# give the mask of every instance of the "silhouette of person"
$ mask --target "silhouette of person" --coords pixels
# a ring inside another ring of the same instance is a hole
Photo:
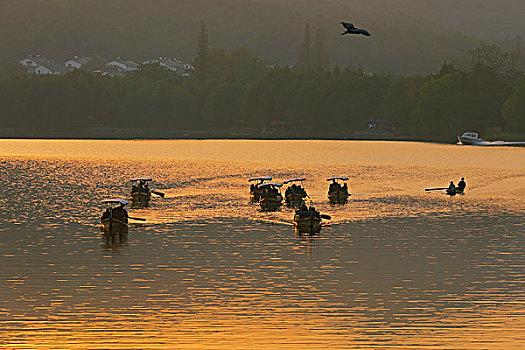
[[[454,181],[450,181],[450,184],[446,191],[447,194],[452,196],[456,194],[456,187],[453,182]]]
[[[463,193],[466,187],[466,182],[464,181],[464,177],[462,177],[460,181],[459,181],[457,186],[458,190],[458,192],[459,192]]]

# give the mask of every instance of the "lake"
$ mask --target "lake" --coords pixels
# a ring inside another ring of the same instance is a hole
[[[421,143],[366,141],[271,141],[225,140],[130,141],[90,140],[0,140],[0,260],[0,348],[11,349],[354,349],[516,349],[525,348],[525,148],[479,147]],[[303,176],[313,206],[333,218],[317,235],[295,234],[292,223],[293,210],[285,208],[273,213],[260,212],[258,205],[249,204],[249,177],[269,174],[277,181]],[[110,197],[129,197],[131,176],[152,176],[151,187],[166,193],[165,198],[153,197],[149,209],[129,209],[130,216],[145,218],[147,222],[131,222],[127,236],[105,237],[100,230],[101,200]],[[349,176],[350,201],[345,205],[330,205],[327,200],[328,176]],[[424,188],[445,187],[464,176],[468,185],[464,196],[447,197],[442,191],[425,192]]]

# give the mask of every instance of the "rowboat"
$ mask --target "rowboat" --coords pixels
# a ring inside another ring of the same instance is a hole
[[[279,191],[278,187],[282,187],[283,183],[278,183],[272,182],[274,183],[262,183],[256,186],[261,190],[259,202],[262,211],[276,211],[282,206],[282,202],[283,198]]]
[[[291,184],[285,191],[285,201],[287,206],[293,208],[299,208],[304,199],[308,196],[305,190],[302,185],[302,182],[306,180],[305,178],[295,178],[284,181],[283,180],[283,184]],[[300,184],[296,186],[295,182],[300,182]]]
[[[295,230],[300,233],[318,233],[320,230],[322,225],[320,212],[311,207],[310,209],[306,210],[296,210],[293,221]]]
[[[327,181],[331,181],[328,192],[328,197],[331,204],[345,204],[347,201],[349,196],[348,189],[346,182],[343,181],[348,181],[348,177],[335,176],[327,179]],[[338,181],[343,182],[342,186]]]
[[[104,233],[110,234],[119,233],[123,231],[127,231],[128,225],[128,213],[123,207],[130,203],[127,200],[118,198],[113,198],[109,199],[104,199],[101,203],[107,206],[100,220]]]
[[[262,192],[263,194],[263,189],[259,187],[258,186],[266,181],[271,181],[273,177],[269,176],[260,176],[258,177],[251,178],[247,181],[250,182],[255,182],[250,185],[250,202],[255,203],[259,202]]]
[[[132,182],[131,197],[133,206],[137,207],[147,207],[151,198],[151,190],[149,187],[148,182],[152,181],[152,177],[136,177],[129,180]]]
[[[456,187],[452,189],[447,188],[446,190],[446,194],[452,197],[452,196],[459,195],[464,195],[464,191],[457,187]]]

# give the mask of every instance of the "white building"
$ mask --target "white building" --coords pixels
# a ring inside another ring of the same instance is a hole
[[[36,56],[29,56],[25,59],[19,61],[20,64],[26,67],[28,72],[36,74],[58,75],[68,73],[66,67],[53,60],[47,58],[43,56],[38,55]]]
[[[38,64],[36,57],[34,59],[33,56],[27,56],[29,57],[18,62],[22,65],[26,67],[36,67]],[[37,56],[38,58],[41,56]]]
[[[91,58],[87,57],[83,57],[75,56],[72,59],[68,60],[65,64],[66,68],[70,69],[71,70],[75,69],[79,69],[91,61]]]
[[[126,76],[126,72],[115,69],[110,69],[106,70],[96,70],[92,73],[99,74],[102,76],[117,77],[122,77]]]
[[[135,62],[133,61],[123,60],[119,59],[106,63],[105,66],[117,68],[119,70],[125,72],[135,71],[138,70],[139,65]]]
[[[151,59],[144,62],[143,64],[158,64],[163,67],[171,71],[177,72],[182,75],[185,75],[194,68],[189,64],[173,58],[161,57],[157,59]]]

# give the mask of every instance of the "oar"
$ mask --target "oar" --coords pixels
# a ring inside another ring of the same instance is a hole
[[[320,217],[324,219],[331,220],[331,216],[325,214],[321,214]]]
[[[140,221],[145,221],[147,220],[143,218],[131,217],[128,216],[129,219]]]
[[[161,192],[157,190],[151,190],[152,193],[157,195],[161,197],[165,197],[165,193]]]
[[[441,190],[445,190],[449,188],[447,187],[445,188],[429,188],[424,190],[426,191],[430,191]]]

